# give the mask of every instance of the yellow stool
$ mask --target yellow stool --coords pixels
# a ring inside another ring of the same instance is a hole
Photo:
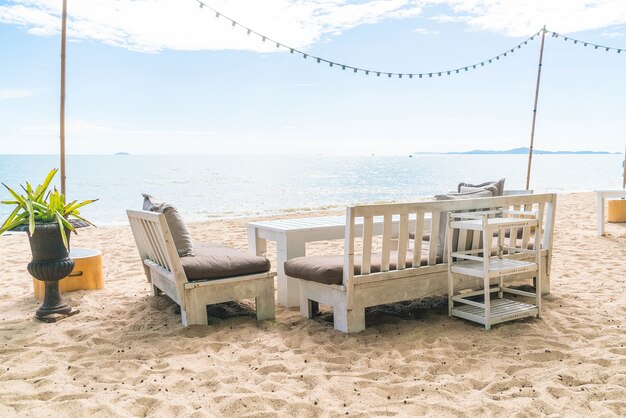
[[[619,223],[626,222],[626,199],[609,199],[608,202],[608,222]]]
[[[69,276],[60,280],[59,285],[61,293],[79,290],[85,290],[102,289],[104,286],[104,278],[102,264],[102,254],[99,250],[77,248],[79,249],[71,249],[70,256],[75,262],[75,266]],[[45,289],[45,282],[33,279],[35,297],[40,300],[43,300]]]

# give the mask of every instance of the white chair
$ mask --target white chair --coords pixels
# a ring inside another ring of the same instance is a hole
[[[147,279],[151,283],[155,297],[163,292],[180,306],[183,325],[207,324],[207,305],[255,297],[257,320],[275,319],[274,288],[274,279],[275,273],[269,272],[269,262],[263,258],[254,256],[220,245],[199,245],[198,250],[205,258],[182,257],[182,261],[178,254],[164,214],[155,212],[126,210]],[[193,262],[196,276],[200,275],[198,265],[203,260],[214,261],[207,278],[189,279],[183,263]],[[224,269],[218,263],[225,260],[228,267]],[[240,274],[230,277],[238,271],[246,271],[251,274]],[[216,253],[213,258],[211,252]]]

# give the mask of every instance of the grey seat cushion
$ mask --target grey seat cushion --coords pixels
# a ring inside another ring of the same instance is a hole
[[[344,258],[340,254],[339,256],[307,256],[290,259],[284,263],[285,274],[291,277],[312,281],[324,284],[342,284],[343,276],[343,266]],[[372,253],[371,268],[372,273],[381,272],[381,253]],[[359,256],[355,256],[354,265],[354,274],[359,275],[361,271],[362,258]],[[392,251],[390,255],[390,269],[395,270],[397,265],[397,251]],[[407,268],[412,267],[413,254],[412,251],[407,251],[405,267]],[[427,265],[428,256],[424,254],[420,261],[420,265]],[[436,263],[442,263],[442,258],[438,257]]]
[[[269,271],[271,266],[269,261],[266,258],[250,255],[244,252],[216,243],[210,243],[194,242],[194,255],[180,258],[185,273],[189,281],[207,280],[231,277],[259,273],[264,273]]]
[[[168,203],[158,201],[152,196],[148,194],[141,194],[144,198],[143,206],[143,210],[155,212],[163,213],[167,223],[179,256],[182,257],[193,254],[193,249],[194,251],[191,235],[182,217],[175,207]]]

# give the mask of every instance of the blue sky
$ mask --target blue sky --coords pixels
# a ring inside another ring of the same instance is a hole
[[[141,154],[407,154],[416,152],[514,148],[528,145],[540,42],[538,38],[499,61],[458,75],[418,79],[367,76],[306,60],[250,35],[191,0],[69,0],[69,37],[67,59],[67,152],[71,154],[109,154],[120,151]],[[603,45],[626,49],[626,1],[452,0],[325,0],[203,1],[208,5],[278,41],[314,55],[353,66],[393,72],[427,73],[473,64],[507,51],[547,24],[549,31]],[[57,153],[60,62],[60,0],[0,0],[0,153]],[[606,52],[546,36],[535,146],[539,149],[590,149],[623,152],[626,136],[626,53]]]

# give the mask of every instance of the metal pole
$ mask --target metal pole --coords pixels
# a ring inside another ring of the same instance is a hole
[[[526,190],[529,190],[531,167],[533,151],[534,141],[535,126],[537,109],[539,92],[542,64],[544,45],[546,29],[545,24],[542,31],[542,35],[538,68],[536,88],[534,103],[530,143],[529,152],[527,175],[526,180]]]
[[[61,36],[62,40],[61,47],[61,83],[60,106],[60,160],[61,182],[61,193],[65,195],[66,193],[66,182],[65,159],[65,88],[66,56],[66,38],[67,4],[67,0],[63,0],[62,25],[62,31]]]

